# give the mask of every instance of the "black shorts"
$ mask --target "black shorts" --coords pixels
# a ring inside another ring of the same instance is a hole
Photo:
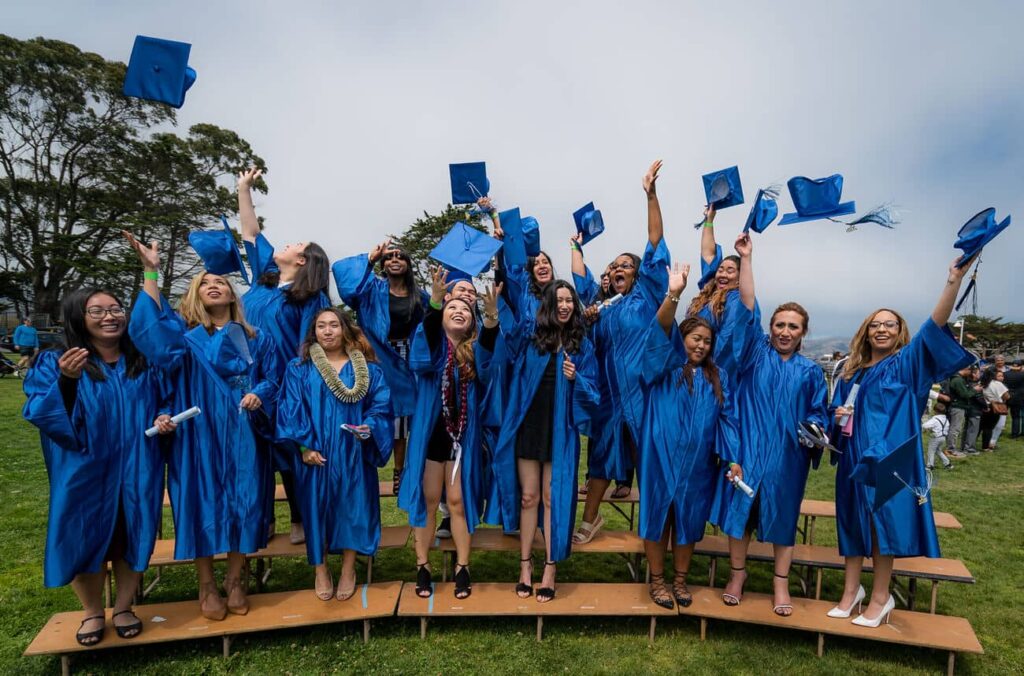
[[[28,357],[32,356],[35,352],[37,348],[31,347],[18,347],[17,350],[19,354],[23,357]]]

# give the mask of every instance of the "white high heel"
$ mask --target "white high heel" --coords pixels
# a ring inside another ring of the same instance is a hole
[[[861,612],[863,599],[867,596],[863,586],[859,586],[859,587],[854,600],[849,609],[844,610],[838,605],[831,609],[827,614],[828,617],[833,618],[846,619],[850,617],[854,606],[856,606],[859,614]]]
[[[895,601],[894,596],[890,595],[879,616],[872,620],[867,618],[862,614],[852,621],[853,624],[860,626],[872,628],[877,628],[883,622],[888,623],[892,612],[895,606]]]

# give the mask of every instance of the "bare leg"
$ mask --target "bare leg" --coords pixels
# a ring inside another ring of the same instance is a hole
[[[774,605],[777,609],[776,614],[786,617],[792,614],[792,608],[779,607],[791,605],[792,601],[789,591],[789,582],[788,578],[791,566],[794,550],[793,546],[774,545],[774,574],[773,579]]]
[[[661,538],[657,541],[644,539],[645,555],[647,559],[650,573],[649,595],[656,604],[668,608],[674,608],[674,603],[665,584],[664,575],[664,564],[665,554],[669,539],[669,522],[667,517]]]
[[[545,542],[546,562],[553,562],[551,550],[551,493],[552,463],[548,462],[543,464],[542,472],[544,515],[544,524],[543,533]],[[542,576],[541,587],[547,589],[555,589],[556,566],[545,563]]]
[[[742,539],[729,537],[730,564],[731,568],[729,580],[724,590],[723,596],[729,596],[738,600],[742,598],[743,587],[748,575],[745,569],[746,556],[751,536],[751,530],[746,530]]]
[[[461,483],[461,467],[455,475],[454,482],[447,483],[447,504],[451,515],[452,535],[455,542],[458,566],[469,566],[471,539],[467,523]],[[449,462],[444,465],[444,476],[449,478],[454,467],[454,462]]]
[[[425,462],[422,487],[424,496],[426,515],[426,525],[422,528],[414,528],[415,544],[417,559],[417,565],[429,562],[430,549],[434,536],[436,521],[436,513],[441,496],[445,477],[445,464],[428,460]]]
[[[609,479],[604,479],[593,477],[589,480],[588,492],[586,498],[582,520],[588,523],[593,524],[599,513],[599,509],[605,493],[610,483]]]
[[[199,583],[199,598],[201,614],[208,619],[223,619],[227,611],[226,606],[218,590],[214,574],[212,557],[200,557],[195,560]]]
[[[531,460],[517,459],[517,467],[521,491],[520,534],[520,545],[521,565],[519,583],[528,586],[532,586],[532,546],[535,538],[538,522],[538,508],[540,497],[541,468],[538,462]],[[521,598],[526,598],[530,595],[522,587],[516,594]]]
[[[354,595],[357,583],[357,579],[355,566],[356,562],[356,554],[355,550],[343,550],[342,559],[342,564],[337,592],[337,599],[341,601],[347,600]]]
[[[863,613],[867,619],[876,619],[890,598],[890,585],[892,576],[894,557],[880,554],[876,536],[873,529],[872,559],[873,567],[873,579],[869,605]]]
[[[861,577],[864,558],[859,556],[845,557],[844,580],[844,591],[842,596],[838,603],[838,608],[847,609],[851,607],[853,603],[861,584]]]
[[[323,555],[322,563],[314,566],[315,572],[315,586],[314,590],[316,595],[320,600],[329,601],[334,595],[334,586],[329,567],[327,552],[325,551]]]
[[[243,576],[246,559],[245,555],[237,552],[228,552],[227,557],[228,563],[224,586],[228,596],[227,600],[228,610],[233,613],[240,614],[246,614],[248,610],[247,592],[248,582],[247,576]]]
[[[393,443],[394,469],[400,472],[404,469],[407,443],[407,439],[395,439]]]
[[[123,611],[131,611],[142,574],[133,570],[123,558],[112,562],[113,571],[116,583],[117,592],[113,610],[114,615],[113,622],[115,627],[132,625],[138,622],[138,618],[133,613],[129,612],[117,615]],[[129,638],[141,632],[141,629],[130,633]]]
[[[84,634],[99,630],[105,623],[103,596],[103,589],[105,578],[105,572],[97,573],[80,573],[73,578],[71,586],[83,607],[83,619],[93,617],[99,618],[86,621],[78,631]],[[93,644],[98,641],[88,643]]]

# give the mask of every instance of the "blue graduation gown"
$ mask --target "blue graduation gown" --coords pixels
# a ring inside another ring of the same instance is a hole
[[[926,505],[919,505],[916,496],[910,490],[902,489],[878,509],[874,509],[874,488],[850,478],[856,469],[883,458],[909,438],[917,437],[920,444],[921,418],[932,385],[948,377],[974,361],[975,357],[959,345],[948,328],[937,326],[929,317],[907,346],[864,371],[859,381],[859,391],[855,403],[852,438],[844,438],[836,425],[833,438],[844,452],[839,458],[836,474],[836,504],[839,552],[844,556],[872,556],[871,525],[875,528],[880,554],[901,557],[925,556],[939,557],[940,553],[930,500]],[[850,380],[838,379],[832,401],[833,408],[843,405],[857,376]],[[915,457],[912,479],[904,477],[911,486],[926,486],[926,475],[922,456],[919,452]]]
[[[308,562],[314,566],[324,562],[323,552],[339,553],[343,550],[354,550],[363,555],[374,555],[379,545],[381,528],[377,468],[386,465],[392,452],[394,419],[391,413],[390,394],[381,369],[374,363],[368,364],[370,382],[367,394],[359,402],[343,403],[328,388],[312,361],[295,359],[288,365],[278,405],[276,431],[278,440],[318,451],[327,460],[323,467],[296,462],[296,484],[304,520]],[[371,437],[364,441],[341,428],[342,424],[370,426]],[[354,370],[350,361],[339,372],[340,381],[350,388],[355,382]]]
[[[592,329],[599,368],[599,384],[603,415],[594,418],[588,453],[588,475],[595,478],[625,480],[633,463],[623,435],[623,424],[627,425],[638,449],[642,443],[643,394],[641,375],[647,332],[668,287],[667,267],[670,263],[670,255],[663,238],[656,247],[648,243],[632,290],[614,305],[604,308]]]
[[[252,362],[245,359],[223,328],[210,336],[201,325],[189,330],[162,297],[159,307],[146,293],[140,293],[132,312],[129,329],[133,341],[150,362],[174,373],[175,411],[198,405],[203,412],[178,429],[168,463],[168,485],[175,525],[175,557],[183,560],[229,552],[252,553],[266,545],[268,519],[266,494],[272,485],[267,443],[257,443],[257,435],[269,433],[279,386],[272,375],[279,372],[275,347],[262,331],[246,341]],[[250,391],[260,398],[263,406],[255,412],[240,411],[239,402]]]
[[[742,304],[739,289],[734,289],[727,292],[721,316],[716,317],[707,303],[696,314],[710,323],[715,332],[715,348],[713,356],[716,365],[727,373],[735,389],[740,371],[740,356],[745,346],[747,336],[746,327],[751,312]],[[760,309],[755,301],[754,321],[760,323]]]
[[[521,502],[515,453],[516,441],[550,358],[556,359],[555,404],[551,454],[552,471],[551,486],[551,560],[560,561],[568,557],[575,525],[578,468],[580,451],[579,435],[588,431],[590,420],[598,413],[599,395],[596,385],[597,366],[592,344],[585,339],[578,353],[569,357],[577,368],[575,381],[568,381],[561,372],[565,353],[561,351],[554,355],[541,354],[532,341],[534,321],[523,321],[498,342],[504,342],[514,365],[515,378],[511,379],[504,417],[493,458],[493,474],[498,486],[502,523],[506,531],[518,530]]]
[[[638,471],[640,484],[639,533],[645,540],[661,540],[669,509],[673,508],[675,545],[694,544],[702,539],[714,504],[715,489],[720,475],[719,458],[732,458],[739,444],[737,425],[726,372],[718,369],[724,403],[719,403],[702,366],[693,371],[692,393],[681,377],[687,358],[681,336],[674,326],[669,337],[655,319],[648,332],[643,367],[643,379],[648,388],[644,419],[645,443],[640,447]]]
[[[357,312],[360,326],[374,349],[391,393],[394,414],[399,417],[411,415],[416,405],[417,394],[415,378],[409,364],[399,356],[388,340],[390,325],[389,299],[390,294],[388,281],[375,275],[367,254],[360,254],[334,262],[332,269],[338,292],[344,303]],[[425,310],[430,296],[421,291],[421,301]]]
[[[823,372],[817,364],[797,353],[784,361],[762,330],[756,315],[748,311],[745,346],[740,358],[737,384],[734,396],[739,424],[740,442],[738,455],[727,460],[740,463],[743,470],[743,480],[756,492],[753,499],[734,487],[724,478],[724,467],[717,488],[717,516],[713,522],[732,538],[743,538],[754,502],[758,500],[758,522],[751,525],[760,541],[786,546],[794,545],[796,528],[811,460],[811,453],[798,443],[797,428],[800,422],[812,421],[824,429],[827,423],[827,389]]]
[[[503,295],[508,303],[516,322],[524,321],[533,322],[541,305],[542,299],[534,295],[530,290],[530,274],[524,266],[515,265],[505,267],[505,281],[506,287]]]
[[[416,396],[407,450],[406,464],[397,500],[399,507],[408,513],[410,526],[425,527],[427,515],[422,485],[428,442],[441,411],[441,389],[443,372],[448,352],[448,342],[443,335],[437,349],[431,351],[422,324],[418,327],[410,348],[410,366],[416,375]],[[485,399],[489,383],[489,371],[492,354],[477,341],[475,345],[475,367],[476,377],[467,387],[467,419],[461,442],[463,449],[460,467],[464,506],[467,524],[470,534],[481,520],[487,488],[487,467],[484,463],[482,450],[485,412]],[[453,387],[457,387],[460,379],[457,367]],[[446,485],[451,481],[450,474],[445,475]]]
[[[161,375],[153,366],[134,378],[127,377],[123,356],[114,368],[101,363],[106,380],[97,382],[84,372],[78,383],[76,401],[69,417],[58,384],[60,376],[57,351],[42,351],[25,377],[24,388],[27,399],[22,412],[26,420],[39,428],[42,450],[49,480],[49,507],[44,562],[44,585],[51,588],[66,585],[78,574],[100,572],[115,528],[119,507],[123,510],[127,534],[125,560],[133,571],[142,572],[147,568],[160,523],[163,494],[164,460],[156,437],[148,438],[143,434],[161,412]]]

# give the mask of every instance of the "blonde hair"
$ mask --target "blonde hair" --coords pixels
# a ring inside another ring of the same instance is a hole
[[[199,295],[200,286],[205,277],[213,273],[201,272],[193,278],[181,299],[178,310],[189,329],[202,325],[211,335],[216,329]],[[232,301],[229,307],[229,319],[241,324],[250,338],[255,337],[256,331],[245,321],[243,308],[239,295],[230,280],[226,277],[220,276],[226,283],[232,295]]]
[[[713,278],[704,287],[692,301],[687,310],[687,316],[692,316],[697,314],[707,305],[716,320],[721,318],[727,297],[729,292],[738,288],[738,282],[729,285],[719,289]]]
[[[850,343],[849,352],[843,371],[843,379],[848,381],[861,369],[871,362],[872,356],[872,351],[868,335],[868,326],[880,312],[888,312],[895,316],[899,324],[899,332],[896,339],[893,353],[907,345],[911,340],[905,319],[897,311],[887,308],[880,308],[868,315],[863,321]]]

